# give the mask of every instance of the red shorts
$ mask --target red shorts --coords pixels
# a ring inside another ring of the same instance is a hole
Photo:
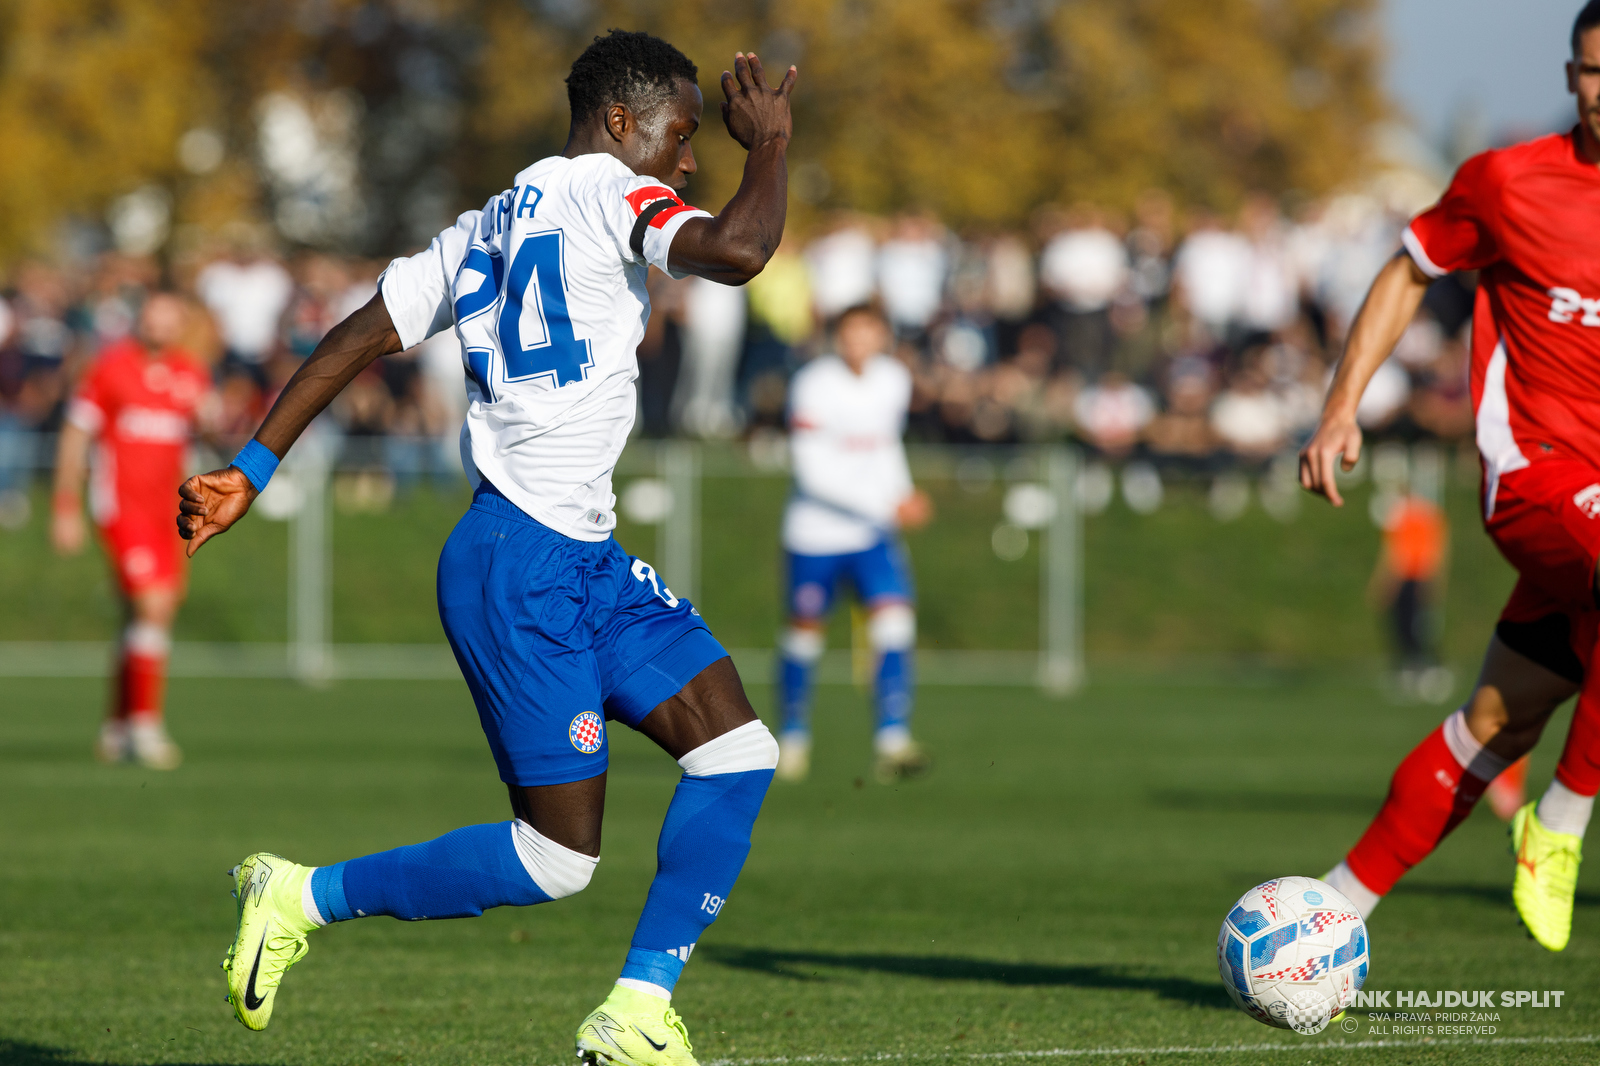
[[[163,515],[164,522],[157,522],[153,516],[143,518],[124,513],[100,531],[123,592],[130,596],[156,588],[183,588],[186,559],[183,552],[183,542],[170,515]]]
[[[1500,477],[1485,528],[1499,549],[1520,575],[1502,615],[1496,634],[1511,648],[1577,683],[1583,681],[1600,629],[1594,586],[1597,564],[1600,560],[1600,470],[1582,461],[1565,457],[1550,457]]]

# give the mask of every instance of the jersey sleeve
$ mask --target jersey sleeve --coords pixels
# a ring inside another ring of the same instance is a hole
[[[412,256],[394,259],[380,277],[378,287],[404,348],[408,349],[455,324],[451,285],[481,221],[482,211],[474,210],[462,214],[455,225],[444,231],[430,243],[428,248]]]
[[[1500,255],[1495,229],[1500,182],[1495,171],[1492,153],[1482,153],[1462,165],[1438,203],[1413,219],[1402,235],[1402,241],[1408,254],[1429,277],[1437,278],[1456,271],[1481,269],[1494,263]]]
[[[93,363],[80,381],[67,408],[65,415],[67,422],[91,436],[98,436],[105,426],[112,402],[104,371],[105,361],[102,357]]]
[[[686,204],[674,191],[654,178],[636,177],[617,186],[615,191],[606,193],[605,216],[620,253],[626,262],[653,265],[675,279],[682,279],[686,274],[673,271],[668,264],[671,243],[685,222],[697,217],[711,217],[710,213]]]

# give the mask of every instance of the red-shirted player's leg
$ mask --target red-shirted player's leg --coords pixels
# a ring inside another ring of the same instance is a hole
[[[1577,685],[1513,651],[1496,638],[1490,641],[1477,687],[1468,702],[1425,738],[1398,766],[1379,814],[1343,862],[1326,876],[1328,881],[1351,898],[1365,916],[1407,870],[1423,859],[1469,814],[1490,780],[1532,748],[1550,714],[1576,690]]]
[[[1582,658],[1585,669],[1585,681],[1553,780],[1539,803],[1537,814],[1545,828],[1581,837],[1585,833],[1600,784],[1600,677],[1591,665],[1597,640],[1595,630],[1600,627],[1600,612],[1582,612],[1575,620],[1574,642],[1591,650]]]
[[[169,769],[181,762],[181,753],[166,734],[163,712],[171,629],[184,586],[181,542],[173,531],[126,519],[103,531],[123,597],[127,621],[119,642],[114,702],[100,737],[99,754],[109,762],[130,758],[152,768]]]

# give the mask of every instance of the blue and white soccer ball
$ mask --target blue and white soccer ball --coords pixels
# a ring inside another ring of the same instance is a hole
[[[1219,932],[1217,956],[1221,979],[1236,1005],[1265,1024],[1309,1034],[1319,1032],[1354,1000],[1368,973],[1370,952],[1366,926],[1356,907],[1336,889],[1319,879],[1291,875],[1264,883],[1245,893],[1227,915]]]

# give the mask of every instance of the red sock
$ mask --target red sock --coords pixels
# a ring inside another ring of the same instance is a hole
[[[1580,693],[1566,740],[1555,774],[1555,778],[1578,795],[1593,796],[1600,792],[1600,698],[1587,685]]]
[[[124,654],[123,665],[124,716],[149,715],[159,718],[162,712],[167,663],[166,656],[147,655],[129,652]]]
[[[1352,873],[1373,892],[1384,896],[1406,871],[1426,857],[1472,810],[1488,782],[1464,771],[1445,741],[1443,725],[1433,731],[1401,763],[1392,777],[1390,789],[1377,816],[1345,859]]]

